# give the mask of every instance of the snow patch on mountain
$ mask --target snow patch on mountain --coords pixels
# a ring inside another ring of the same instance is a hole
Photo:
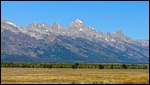
[[[83,23],[80,19],[77,19],[76,22]]]
[[[80,28],[79,31],[83,31],[84,30]]]
[[[14,23],[10,22],[5,22],[7,23],[16,27],[17,27]]]

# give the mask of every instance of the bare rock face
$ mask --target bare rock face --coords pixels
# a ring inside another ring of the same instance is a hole
[[[134,40],[126,36],[121,30],[117,30],[116,32],[110,33],[106,33],[98,32],[92,27],[87,26],[79,19],[77,19],[69,24],[66,28],[62,27],[59,23],[55,23],[51,25],[43,23],[34,22],[26,27],[22,27],[15,24],[14,23],[4,19],[1,19],[1,61],[4,62],[36,62],[40,63],[57,62],[77,62],[79,61],[85,63],[149,63],[149,40]]]

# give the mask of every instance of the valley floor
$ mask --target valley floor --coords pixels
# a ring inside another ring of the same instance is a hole
[[[1,84],[149,84],[149,69],[82,69],[62,68],[54,68],[50,69],[46,68],[1,68]]]

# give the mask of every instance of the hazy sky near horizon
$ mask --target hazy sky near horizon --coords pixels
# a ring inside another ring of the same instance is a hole
[[[1,18],[11,21],[16,24],[22,26],[26,27],[28,25],[34,22],[52,24],[56,22],[60,23],[63,27],[67,27],[67,25],[73,21],[78,18],[81,19],[86,26],[91,26],[95,28],[95,30],[106,33],[109,32],[114,32],[119,29],[120,30],[122,30],[125,35],[133,39],[149,39],[149,2],[147,1],[97,1],[1,1]]]

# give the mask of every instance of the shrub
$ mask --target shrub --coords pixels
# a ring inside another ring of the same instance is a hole
[[[122,67],[123,69],[127,69],[127,65],[126,64],[122,64]]]
[[[76,63],[70,67],[74,68],[72,69],[77,69],[79,67],[79,63]]]
[[[100,64],[99,65],[99,69],[104,69],[104,65]]]

